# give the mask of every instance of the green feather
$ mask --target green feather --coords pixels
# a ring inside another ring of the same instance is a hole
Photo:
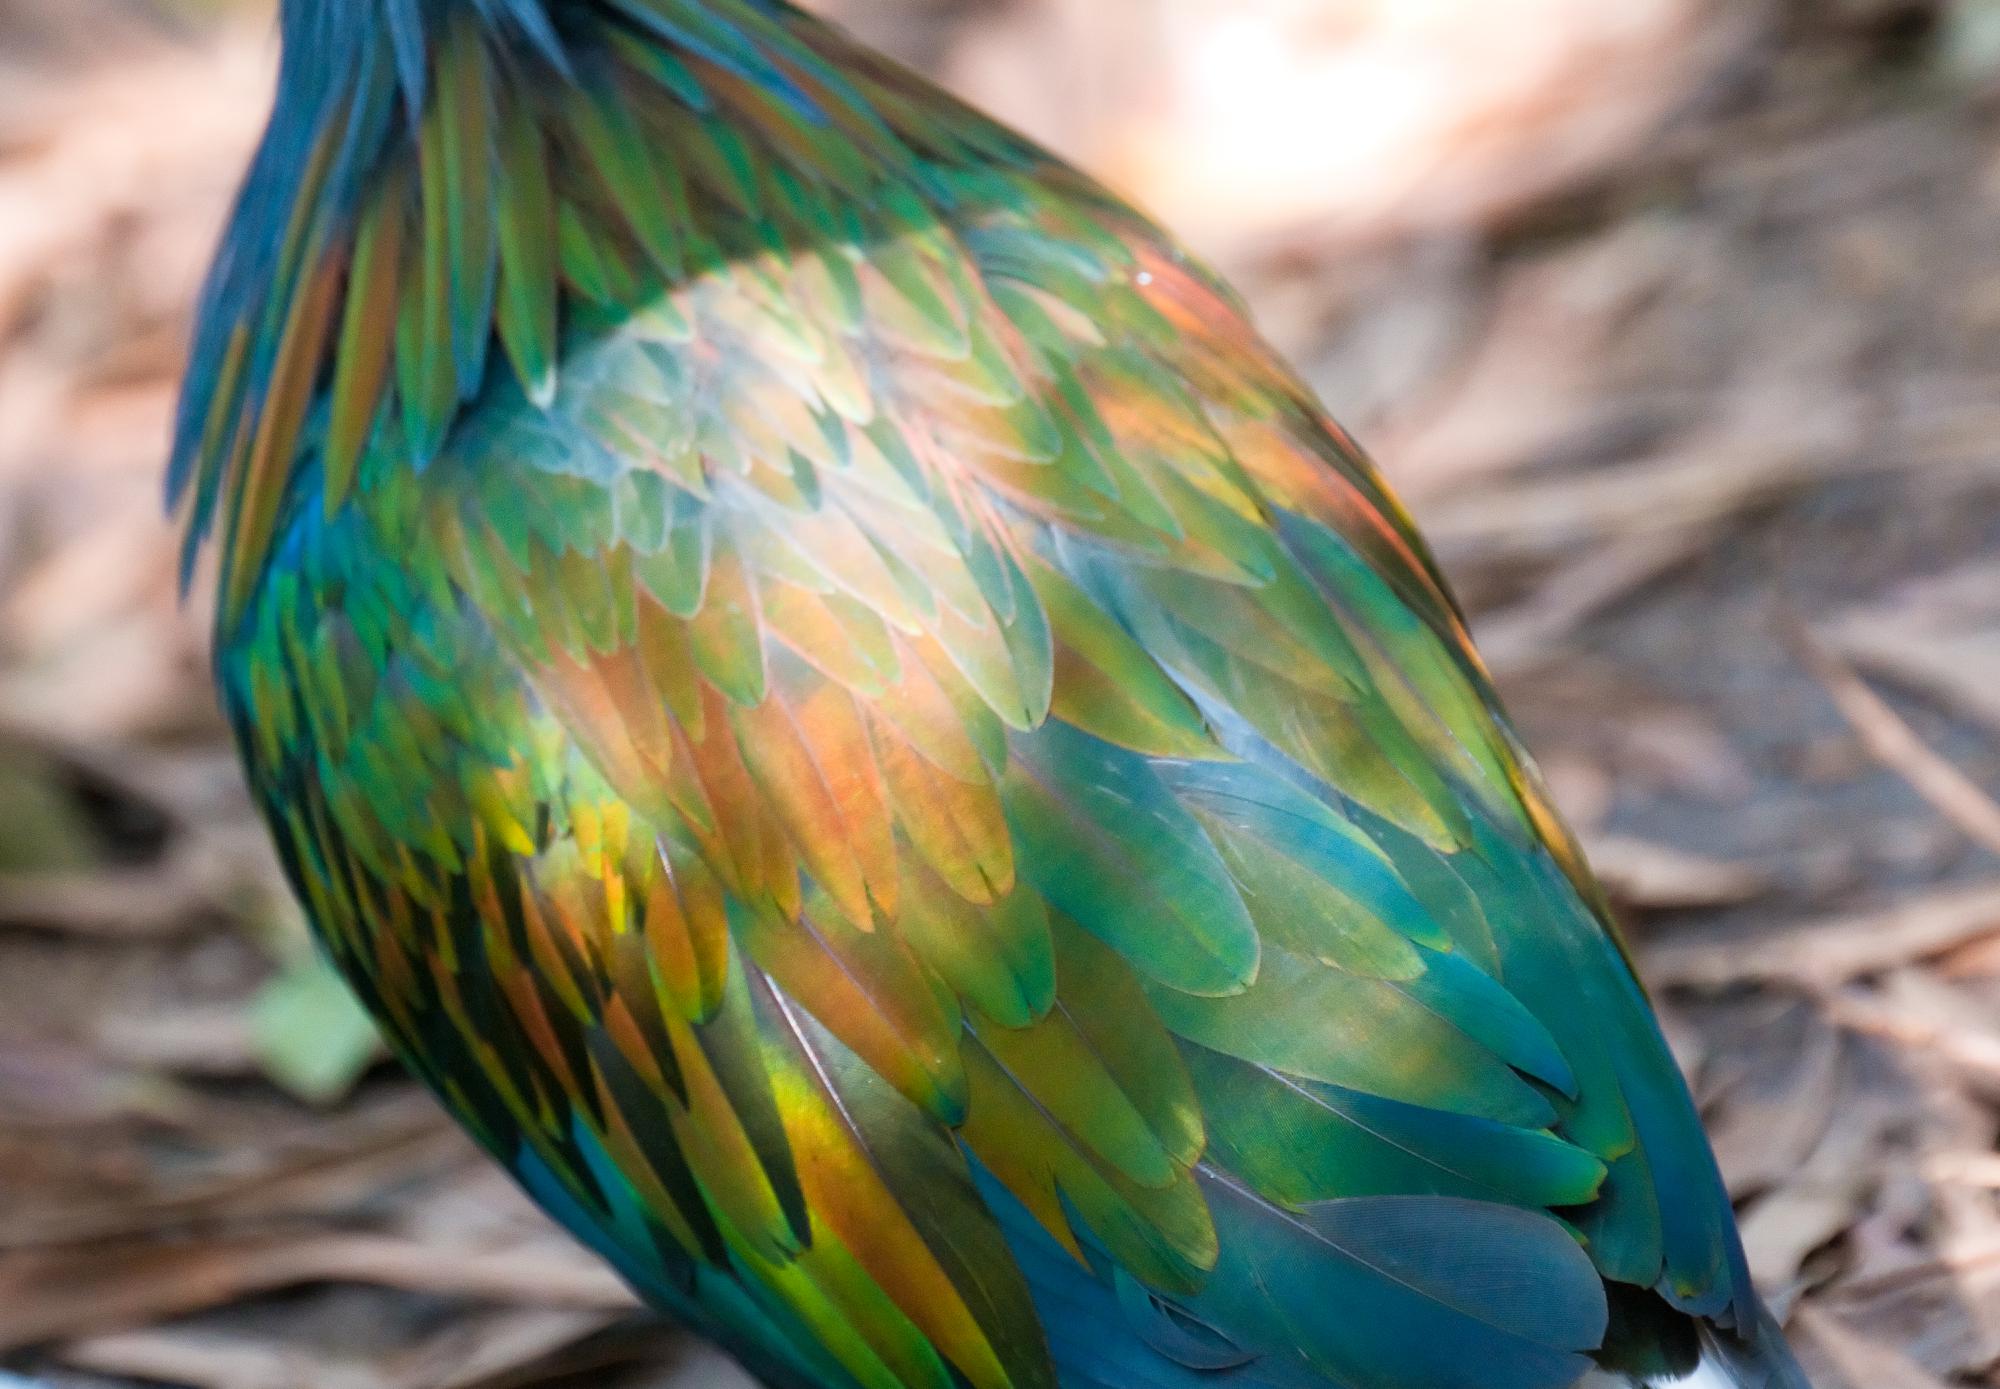
[[[567,105],[568,129],[577,143],[577,153],[660,272],[671,280],[681,273],[686,258],[686,211],[683,198],[670,196],[678,190],[678,176],[671,165],[643,157],[649,144],[621,94],[611,82],[601,78],[591,86],[568,89],[562,96]]]
[[[1582,1206],[1596,1198],[1606,1176],[1603,1162],[1551,1133],[1428,1109],[1302,1080],[1191,1045],[1185,1052],[1210,1126],[1212,1160],[1238,1174],[1268,1199],[1291,1206],[1348,1196],[1432,1194],[1508,1202],[1532,1209]]]
[[[496,266],[496,180],[493,93],[496,85],[491,55],[479,30],[462,11],[439,55],[437,84],[443,187],[447,207],[451,330],[456,366],[456,388],[461,399],[475,392],[483,375],[493,315]]]
[[[543,139],[528,111],[511,104],[501,111],[499,135],[500,162],[498,330],[524,391],[534,403],[546,407],[555,399],[558,307],[557,219]]]
[[[1224,864],[1202,830],[1143,759],[1055,723],[1013,743],[1015,762],[1002,789],[1025,875],[1049,901],[1116,950],[1142,975],[1188,994],[1225,995],[1242,992],[1258,974],[1259,939]]]

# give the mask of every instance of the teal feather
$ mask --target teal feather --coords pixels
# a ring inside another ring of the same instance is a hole
[[[1020,748],[1007,793],[1008,810],[1029,879],[1047,899],[1122,954],[1141,973],[1188,994],[1224,995],[1240,991],[1257,976],[1258,938],[1220,856],[1193,817],[1173,799],[1167,785],[1142,758],[1057,726]]]

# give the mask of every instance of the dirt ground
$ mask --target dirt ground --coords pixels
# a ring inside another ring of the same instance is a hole
[[[1823,1389],[1921,1389],[2000,1382],[2000,644],[2000,2],[1985,0],[828,0],[827,9],[1136,194],[1226,267],[1338,414],[1376,451],[1437,544],[1525,732],[1625,912],[1740,1203],[1747,1248]],[[62,1389],[161,1383],[216,1389],[474,1389],[616,1382],[634,1389],[730,1383],[713,1354],[635,1319],[618,1283],[531,1211],[392,1067],[311,955],[250,814],[206,686],[201,608],[177,605],[157,476],[195,281],[267,99],[275,47],[268,13],[219,0],[0,0],[0,1366]]]

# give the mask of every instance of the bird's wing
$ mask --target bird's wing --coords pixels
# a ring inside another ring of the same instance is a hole
[[[273,811],[313,908],[403,1051],[550,1204],[662,1300],[770,1347],[804,1380],[911,1386],[1051,1384],[1168,1384],[1229,1368],[1251,1382],[1455,1389],[1557,1389],[1606,1334],[1603,1277],[1728,1323],[1750,1305],[1729,1212],[1690,1102],[1581,864],[1505,725],[1433,564],[1375,473],[1250,329],[1239,306],[1146,222],[1034,150],[776,6],[630,2],[614,35],[545,94],[463,98],[362,213],[352,281],[401,322],[392,347],[334,337],[326,408],[299,427],[323,459],[327,504],[294,525],[291,563],[337,572],[345,528],[409,556],[394,592],[368,574],[301,632],[278,583],[232,678],[282,776]],[[517,370],[457,410],[463,341],[495,320]],[[238,547],[266,548],[255,498],[236,502]]]

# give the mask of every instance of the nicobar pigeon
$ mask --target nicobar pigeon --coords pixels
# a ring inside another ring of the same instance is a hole
[[[1750,1281],[1716,1163],[1600,892],[1495,699],[1438,566],[1371,464],[1252,327],[1233,293],[1141,214],[1052,156],[782,0],[284,0],[276,105],[205,289],[170,469],[190,567],[214,565],[216,677],[256,798],[318,937],[401,1059],[532,1196],[670,1318],[718,1342],[773,1389],[1806,1389]]]

